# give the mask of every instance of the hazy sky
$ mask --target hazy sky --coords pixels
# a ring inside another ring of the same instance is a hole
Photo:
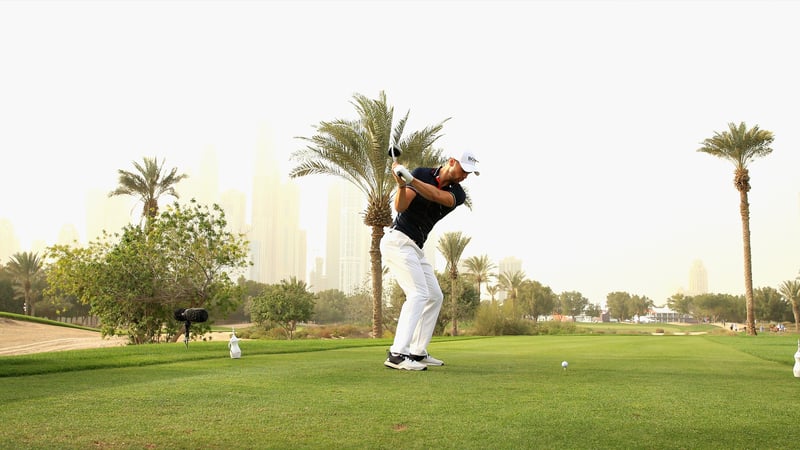
[[[54,241],[64,223],[74,224],[85,240],[86,193],[91,189],[110,190],[116,186],[118,168],[128,169],[145,155],[166,158],[167,165],[191,173],[209,147],[218,152],[221,189],[250,190],[254,150],[265,131],[288,173],[290,153],[304,144],[295,137],[313,135],[313,124],[336,118],[354,118],[353,93],[374,97],[384,90],[398,117],[410,110],[409,131],[449,118],[438,146],[446,150],[471,149],[480,159],[483,175],[466,180],[474,201],[474,210],[461,209],[438,224],[437,233],[460,230],[472,238],[463,257],[486,254],[495,261],[510,255],[522,260],[525,274],[559,292],[576,289],[598,304],[613,290],[648,296],[658,305],[688,282],[689,269],[696,258],[706,264],[711,292],[743,293],[741,222],[731,163],[696,151],[702,140],[741,121],[775,132],[774,153],[751,164],[751,216],[754,286],[774,286],[797,275],[800,268],[800,73],[797,62],[799,2],[736,1],[557,1],[420,1],[72,2],[0,1],[0,193],[0,217],[11,221],[24,249],[37,239]],[[320,252],[325,232],[316,224],[328,179],[301,178],[303,218],[311,252]]]

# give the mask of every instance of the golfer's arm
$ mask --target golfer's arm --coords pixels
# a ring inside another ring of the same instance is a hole
[[[416,195],[416,192],[412,189],[409,188],[404,185],[400,185],[398,188],[394,198],[394,206],[395,210],[399,213],[404,212],[408,207]]]
[[[456,202],[454,194],[448,191],[441,190],[429,184],[423,182],[415,178],[412,181],[411,185],[417,193],[427,200],[435,202],[448,207],[453,207]]]

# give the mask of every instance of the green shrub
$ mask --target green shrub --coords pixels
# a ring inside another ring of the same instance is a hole
[[[479,307],[474,324],[474,333],[483,336],[522,335],[532,334],[532,327],[531,323],[513,315],[513,311],[507,311],[503,306],[496,303],[484,303]]]
[[[547,321],[543,322],[538,322],[535,328],[535,334],[540,335],[547,335],[570,334],[576,334],[577,328],[573,322]]]

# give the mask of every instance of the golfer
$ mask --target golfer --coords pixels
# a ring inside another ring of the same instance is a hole
[[[428,366],[442,366],[444,362],[431,356],[427,351],[443,301],[443,295],[432,266],[425,258],[422,248],[429,234],[436,223],[466,200],[466,193],[460,185],[472,172],[479,176],[476,157],[473,153],[466,151],[449,158],[445,164],[437,168],[416,168],[412,173],[395,161],[392,165],[392,172],[398,184],[393,206],[397,213],[393,224],[381,240],[380,248],[384,262],[406,295],[406,300],[401,309],[394,340],[384,365],[398,370],[426,370]]]

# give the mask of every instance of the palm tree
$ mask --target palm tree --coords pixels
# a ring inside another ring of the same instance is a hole
[[[500,288],[498,284],[493,284],[495,285],[487,285],[487,293],[489,293],[492,302],[494,303],[496,300],[496,294],[499,292]]]
[[[495,265],[490,261],[487,255],[483,255],[481,256],[474,256],[467,258],[464,262],[465,267],[477,283],[477,288],[480,299],[481,287],[482,282],[488,281],[490,275],[490,271],[494,269]]]
[[[507,271],[502,273],[498,278],[498,284],[501,290],[505,291],[512,302],[512,306],[518,295],[519,289],[527,277],[525,275],[522,271],[518,270],[513,272]]]
[[[31,252],[24,252],[20,253],[15,253],[11,258],[7,266],[10,271],[15,282],[22,292],[24,300],[25,310],[27,314],[33,316],[34,314],[33,295],[32,286],[42,267],[42,261],[37,253]]]
[[[158,200],[163,195],[170,195],[178,199],[179,197],[173,186],[189,175],[183,174],[177,175],[177,168],[172,168],[167,174],[164,170],[165,159],[159,164],[156,157],[152,158],[143,157],[143,166],[134,161],[134,166],[137,172],[130,172],[119,168],[119,186],[107,195],[110,197],[120,195],[127,195],[134,196],[143,202],[142,219],[146,220],[146,225],[159,214]]]
[[[779,290],[780,294],[788,301],[791,303],[794,317],[795,319],[795,324],[796,332],[800,332],[800,280],[797,279],[785,281],[780,285]]]
[[[442,235],[439,240],[437,249],[441,252],[446,261],[446,271],[451,282],[451,290],[452,326],[452,336],[458,336],[458,298],[461,296],[458,288],[458,277],[459,273],[458,268],[459,261],[466,246],[472,239],[462,235],[462,232],[447,232]]]
[[[306,147],[293,153],[290,157],[299,164],[290,171],[290,177],[294,178],[316,174],[331,175],[342,178],[356,186],[367,198],[367,206],[364,215],[364,224],[372,229],[370,251],[373,304],[373,337],[383,337],[382,312],[382,262],[379,244],[384,234],[384,228],[392,224],[391,194],[396,188],[396,183],[389,170],[392,161],[387,154],[391,143],[401,148],[403,163],[408,166],[436,166],[443,162],[440,150],[433,149],[432,145],[439,139],[444,121],[404,137],[403,134],[409,113],[393,125],[394,109],[388,106],[385,94],[381,92],[378,99],[373,100],[355,93],[353,103],[359,116],[357,120],[336,119],[329,122],[322,122],[316,127],[316,134],[311,137],[298,137],[308,143]]]
[[[714,136],[703,141],[703,145],[698,151],[722,158],[730,161],[735,165],[734,178],[734,186],[739,191],[744,253],[744,267],[747,331],[748,335],[756,335],[754,311],[750,229],[748,194],[751,187],[748,167],[748,163],[756,158],[768,155],[773,150],[768,146],[774,141],[773,132],[759,129],[757,125],[749,130],[743,121],[738,126],[733,123],[728,124],[730,130],[722,132],[715,132]]]

